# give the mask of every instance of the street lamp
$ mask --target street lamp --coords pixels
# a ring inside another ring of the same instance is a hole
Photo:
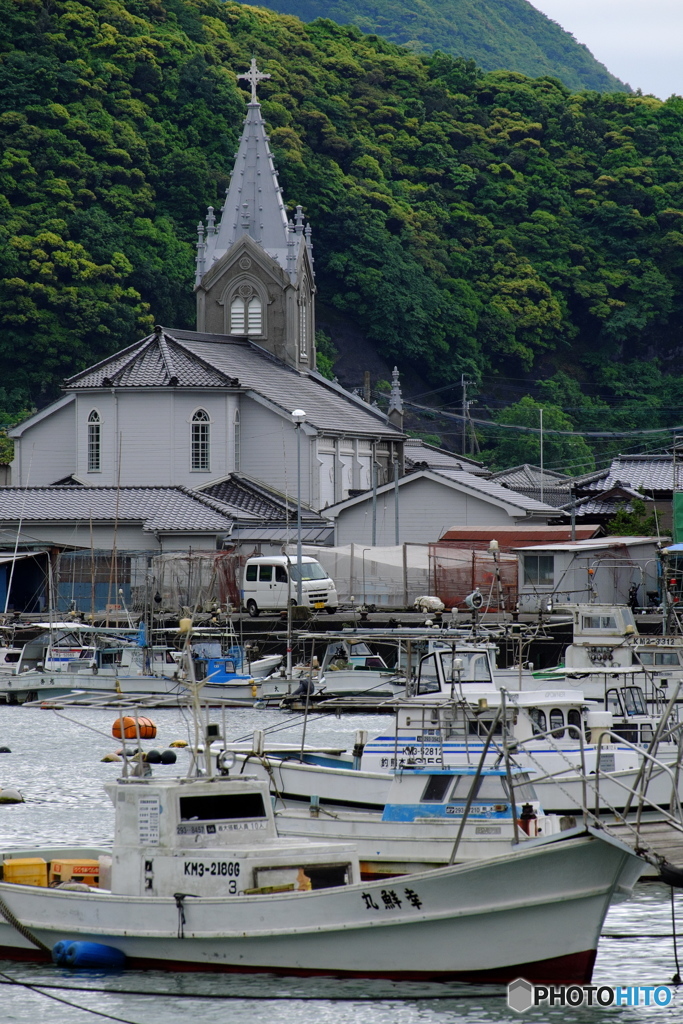
[[[292,421],[294,422],[297,435],[297,558],[298,568],[297,591],[297,605],[301,606],[303,602],[302,595],[302,537],[301,514],[301,428],[306,418],[306,412],[300,409],[296,409],[291,413]]]

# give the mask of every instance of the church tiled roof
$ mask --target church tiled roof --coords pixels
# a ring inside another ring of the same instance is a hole
[[[66,381],[68,389],[88,389],[100,387],[206,387],[239,388],[257,393],[288,415],[297,407],[306,411],[306,421],[318,429],[337,433],[346,431],[371,437],[400,436],[399,432],[388,423],[385,415],[334,383],[315,373],[293,369],[253,343],[219,335],[157,328],[152,335]]]
[[[236,379],[222,372],[185,348],[177,339],[158,327],[152,335],[70,378],[66,382],[67,388],[82,389],[97,387],[162,387],[166,386],[185,387],[236,387],[240,384]]]

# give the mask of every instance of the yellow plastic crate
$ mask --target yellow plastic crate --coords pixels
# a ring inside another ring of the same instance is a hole
[[[5,860],[3,866],[3,880],[11,883],[47,887],[48,883],[48,872],[47,863],[44,858],[34,857],[32,858],[15,858]]]
[[[64,882],[80,882],[94,886],[98,886],[100,869],[99,860],[89,859],[64,859],[62,860],[53,860],[50,865],[49,880],[49,885],[54,886]]]

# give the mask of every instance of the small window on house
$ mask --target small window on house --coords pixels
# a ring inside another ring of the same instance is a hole
[[[554,582],[554,556],[550,555],[524,555],[524,580],[525,584],[541,586],[552,586]]]
[[[233,439],[234,445],[234,472],[240,472],[241,456],[241,433],[240,414],[238,409],[234,416],[234,435]]]
[[[562,738],[565,732],[564,725],[565,725],[563,712],[560,708],[555,708],[550,711],[550,730],[552,731],[552,735],[557,738]]]
[[[96,410],[92,410],[88,416],[87,458],[88,472],[96,472],[101,470],[101,423],[99,414]]]
[[[210,419],[208,413],[201,408],[193,414],[192,420],[191,443],[191,470],[196,471],[208,471],[210,467]]]

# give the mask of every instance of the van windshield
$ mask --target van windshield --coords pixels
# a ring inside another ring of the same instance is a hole
[[[300,578],[302,581],[328,579],[328,574],[318,562],[311,562],[309,563],[291,563],[290,567],[291,577],[293,581],[298,582]]]

